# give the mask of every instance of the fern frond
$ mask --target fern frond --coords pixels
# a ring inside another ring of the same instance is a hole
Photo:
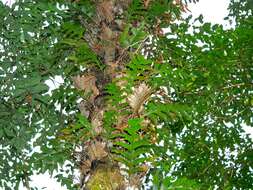
[[[144,83],[143,83],[134,89],[133,94],[131,94],[128,98],[129,105],[130,105],[133,110],[133,113],[140,113],[143,109],[143,105],[148,99],[151,95],[152,92],[151,87],[150,87]]]

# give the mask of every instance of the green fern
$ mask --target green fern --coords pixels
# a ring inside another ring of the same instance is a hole
[[[91,123],[88,120],[88,119],[81,115],[79,115],[78,114],[76,123],[71,124],[64,128],[59,132],[58,139],[63,140],[66,142],[76,143],[78,144],[83,142],[92,138],[94,138],[95,134],[91,133],[93,132]]]
[[[118,155],[115,159],[126,165],[128,168],[128,172],[130,173],[134,173],[139,170],[140,165],[149,159],[143,154],[147,154],[150,150],[150,144],[149,140],[145,137],[142,137],[141,134],[142,127],[141,124],[142,119],[138,118],[133,118],[135,119],[129,119],[128,122],[128,127],[124,129],[124,133],[120,133],[112,135],[112,139],[118,138],[121,140],[114,141],[114,148],[111,150]]]
[[[68,70],[71,70],[64,73],[70,73],[73,66],[79,67],[80,65],[87,68],[89,67],[93,67],[94,66],[102,70],[104,67],[100,61],[98,57],[94,51],[92,51],[88,44],[83,40],[84,32],[85,34],[85,29],[81,26],[74,23],[65,23],[62,28],[64,28],[62,30],[64,38],[60,40],[60,44],[64,46],[67,49],[72,49],[71,53],[68,55],[67,60],[72,62],[74,63],[72,67],[68,68]]]
[[[145,116],[152,120],[153,123],[158,124],[165,121],[172,123],[174,123],[178,121],[179,120],[185,121],[187,120],[191,120],[191,111],[192,111],[189,106],[182,104],[175,103],[167,104],[151,102],[146,106],[146,113],[143,115]]]
[[[135,86],[135,85],[143,82],[148,82],[154,73],[153,73],[154,71],[152,67],[152,60],[145,59],[144,56],[140,55],[137,55],[133,57],[131,61],[127,66],[126,72],[127,76],[126,75],[125,79],[127,82],[127,87],[126,85],[127,90],[131,90],[131,87]]]

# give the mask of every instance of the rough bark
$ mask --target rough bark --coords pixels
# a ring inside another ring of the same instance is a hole
[[[104,102],[104,89],[106,84],[107,84],[115,78],[119,76],[120,71],[124,68],[125,59],[121,59],[128,53],[120,47],[119,37],[125,26],[124,14],[132,0],[99,0],[94,2],[96,9],[95,16],[90,23],[85,22],[81,17],[79,18],[81,22],[89,31],[84,36],[91,49],[100,57],[105,67],[104,71],[93,68],[89,69],[86,73],[81,76],[75,76],[72,78],[75,86],[77,89],[85,91],[85,93],[90,93],[89,98],[81,102],[78,106],[82,114],[89,119],[92,125],[92,133],[95,135],[93,139],[83,143],[82,153],[80,167],[81,176],[80,179],[80,189],[95,190],[95,189],[112,190],[122,190],[127,188],[128,183],[125,179],[117,162],[111,156],[109,145],[107,140],[103,138],[101,134],[104,132],[103,125],[103,115],[107,108]]]

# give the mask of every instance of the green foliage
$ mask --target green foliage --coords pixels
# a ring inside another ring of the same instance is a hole
[[[133,56],[129,64],[127,64],[126,69],[127,67],[126,72],[127,76],[123,79],[127,81],[127,84],[126,89],[129,91],[132,89],[130,88],[141,83],[142,82],[148,82],[150,79],[153,73],[152,65],[152,61],[144,58],[144,56],[138,54],[138,55]]]
[[[251,0],[243,0],[239,2],[234,0],[232,0],[229,6],[229,10],[230,12],[229,17],[225,17],[231,22],[232,22],[232,18],[235,18],[236,22],[236,24],[242,24],[249,18],[253,19],[252,18],[252,12],[251,12],[253,9],[253,4]]]
[[[127,97],[123,93],[119,93],[119,92],[123,92],[123,90],[121,90],[119,86],[117,86],[115,82],[111,83],[106,86],[106,92],[110,95],[109,98],[107,98],[108,103],[112,106],[112,111],[114,107],[115,110],[113,111],[116,111],[116,109],[123,108],[127,105],[122,101]]]
[[[103,68],[101,63],[100,63],[99,59],[95,53],[90,49],[87,43],[82,39],[85,31],[84,31],[83,27],[76,23],[64,23],[62,27],[62,30],[63,38],[58,45],[62,45],[65,49],[72,49],[72,51],[66,59],[70,62],[74,62],[70,65],[72,65],[72,67],[68,66],[64,71],[65,75],[70,75],[77,70],[79,70],[80,66],[82,66],[85,68],[89,67],[90,65],[94,65],[100,68],[101,69]]]
[[[173,4],[171,0],[163,1],[165,0],[150,1],[150,2],[147,8],[145,5],[142,0],[133,0],[129,8],[128,12],[129,20],[132,21],[138,21],[145,20],[145,23],[149,24],[151,27],[153,23],[154,23],[159,19],[163,20],[166,16],[166,14],[170,11],[172,18],[169,19],[174,19],[180,15],[180,8],[174,5]]]
[[[128,127],[123,130],[127,133],[119,133],[112,136],[113,140],[115,138],[119,138],[122,140],[114,142],[115,147],[112,151],[119,155],[116,159],[126,165],[128,170],[129,174],[133,174],[139,171],[140,170],[140,166],[147,158],[143,157],[143,154],[147,154],[150,150],[150,144],[149,140],[145,137],[141,137],[140,133],[142,128],[140,119],[131,119],[129,120],[128,121]]]
[[[123,48],[132,50],[129,62],[126,66],[123,77],[107,85],[106,91],[108,95],[106,99],[107,109],[104,114],[104,127],[106,131],[103,137],[108,138],[114,142],[112,151],[116,154],[115,159],[125,164],[131,174],[140,171],[142,165],[147,162],[150,167],[146,180],[147,184],[152,182],[152,189],[218,189],[252,189],[252,140],[243,132],[242,125],[252,126],[252,112],[253,100],[252,71],[253,39],[252,2],[248,0],[241,2],[231,1],[229,19],[235,15],[237,23],[235,28],[226,30],[221,26],[203,22],[202,16],[192,22],[190,17],[178,23],[171,22],[179,17],[180,7],[172,5],[171,1],[152,1],[147,9],[141,0],[134,0],[127,13],[128,23],[119,37]],[[71,76],[77,74],[81,67],[88,69],[93,66],[104,69],[99,56],[90,49],[83,36],[89,29],[80,25],[80,14],[87,22],[92,20],[94,5],[91,1],[84,0],[74,4],[69,1],[18,1],[11,9],[0,2],[0,123],[0,155],[2,159],[0,165],[0,187],[7,189],[18,189],[21,182],[36,173],[57,172],[56,178],[69,189],[74,189],[73,178],[74,163],[61,168],[69,160],[73,162],[72,157],[73,150],[85,140],[93,137],[92,127],[87,118],[75,116],[78,111],[76,103],[81,94],[71,87]],[[152,89],[154,94],[166,88],[163,98],[153,94],[145,103],[142,116],[132,116],[130,107],[125,100],[133,91],[133,87],[146,82]],[[45,83],[57,75],[61,75],[65,82],[50,94]],[[165,36],[151,35],[158,18],[161,22],[159,27],[167,27],[168,31]],[[127,127],[121,131],[114,128],[119,118],[129,116],[126,120]],[[121,80],[127,82],[124,88],[120,88],[117,84]],[[145,42],[151,42],[153,49],[148,49]],[[150,120],[148,126],[143,125],[143,120]],[[165,13],[171,13],[172,17],[168,20]],[[189,27],[193,27],[193,32],[189,33]],[[200,23],[197,27],[194,23]]]
[[[57,138],[60,140],[63,140],[63,142],[65,141],[75,145],[76,146],[80,145],[81,143],[94,137],[96,135],[94,134],[93,133],[92,126],[88,120],[88,119],[81,115],[78,115],[77,121],[75,123],[63,128]]]
[[[169,104],[155,103],[151,102],[147,105],[147,109],[145,115],[146,116],[151,119],[153,123],[158,124],[164,122],[173,124],[177,122],[179,120],[183,120],[188,121],[186,120],[191,120],[191,115],[190,115],[192,110],[187,106],[185,105],[173,103]]]
[[[181,178],[177,180],[171,184],[168,188],[168,189],[177,190],[183,190],[187,189],[192,190],[196,190],[200,189],[198,184],[192,180],[190,180],[186,178]]]
[[[59,29],[58,25],[69,15],[65,12],[58,9],[55,3],[49,3],[45,1],[36,2],[36,4],[30,1],[20,1],[11,8],[6,7],[1,4],[1,25],[0,30],[1,50],[0,54],[1,58],[0,64],[1,76],[0,74],[1,117],[0,121],[1,147],[0,155],[2,159],[1,163],[0,180],[1,178],[0,186],[6,189],[19,189],[19,183],[27,179],[36,172],[43,173],[47,171],[51,173],[70,158],[71,146],[62,144],[58,141],[51,138],[61,129],[62,117],[61,113],[55,110],[53,98],[46,94],[48,87],[44,82],[58,73],[62,74],[61,69],[56,70],[55,59],[59,54],[54,54],[53,46],[58,37]]]
[[[145,25],[143,21],[138,28],[134,28],[129,26],[131,25],[126,26],[124,30],[121,34],[119,40],[122,47],[127,48],[133,48],[137,49],[142,45],[144,41],[147,36],[147,34],[149,33],[145,32]]]

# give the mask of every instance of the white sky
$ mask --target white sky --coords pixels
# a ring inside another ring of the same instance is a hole
[[[194,18],[198,17],[201,13],[204,17],[204,21],[206,22],[210,22],[214,24],[224,24],[222,25],[229,27],[228,23],[223,20],[224,17],[227,16],[227,9],[230,1],[228,0],[200,0],[200,2],[196,4],[190,4],[188,7],[193,15]],[[46,190],[66,190],[68,189],[64,188],[47,174],[43,174],[45,175],[38,175],[32,176],[32,179],[31,186],[34,186],[40,189],[44,188],[42,187],[47,187]],[[248,126],[244,126],[244,130],[245,129],[247,133],[253,134],[253,128]],[[0,0],[3,2],[7,4],[7,5],[11,5],[14,0]],[[25,190],[24,188],[20,187],[20,190]]]
[[[198,0],[200,1],[196,4],[193,3],[188,6],[189,9],[193,15],[193,17],[198,17],[201,13],[204,17],[204,22],[210,22],[214,24],[220,24],[227,25],[227,23],[222,19],[225,17],[226,17],[228,12],[227,9],[229,5],[230,0]]]
[[[15,0],[1,0],[3,3],[9,5],[7,6],[11,6],[14,1]]]

